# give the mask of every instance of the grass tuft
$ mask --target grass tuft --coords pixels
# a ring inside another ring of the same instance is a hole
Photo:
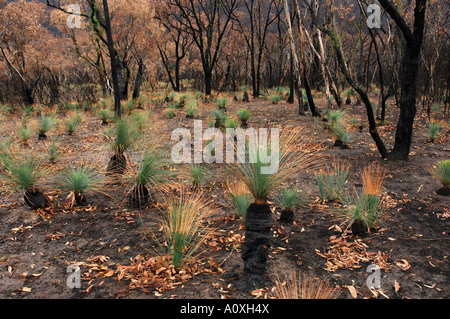
[[[203,223],[212,213],[211,203],[204,194],[200,193],[187,194],[182,193],[178,196],[171,194],[166,194],[164,200],[163,217],[161,221],[163,234],[167,245],[169,255],[173,266],[178,268],[189,262],[191,258],[198,256],[201,245],[210,237],[212,231],[208,226]]]
[[[450,188],[450,160],[445,160],[435,164],[432,169],[432,173],[442,184],[444,188]]]
[[[306,272],[300,273],[302,272],[291,271],[288,275],[285,281],[282,281],[278,275],[275,284],[274,292],[277,299],[336,299],[340,293],[335,287],[333,287],[328,283],[319,278],[313,277],[309,277]]]

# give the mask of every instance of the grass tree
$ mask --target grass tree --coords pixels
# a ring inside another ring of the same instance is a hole
[[[17,126],[17,133],[19,138],[24,146],[28,146],[28,142],[32,135],[34,131],[34,128],[30,125],[25,124],[27,123],[22,123]]]
[[[143,154],[138,166],[132,169],[131,173],[128,174],[133,182],[133,186],[128,196],[130,205],[134,208],[141,208],[147,205],[150,197],[149,186],[154,186],[160,184],[164,179],[165,172],[162,159],[153,151],[148,150]]]
[[[354,96],[355,92],[354,92],[353,88],[349,88],[344,91],[344,94],[346,98],[346,105],[350,105],[351,103],[351,97]]]
[[[225,111],[226,109],[226,107],[228,103],[228,98],[224,97],[220,98],[219,97],[216,101],[216,105],[218,108],[219,109]]]
[[[170,108],[166,110],[166,115],[168,119],[170,119],[174,117],[175,117],[175,111],[171,108]]]
[[[43,140],[47,139],[47,135],[46,134],[47,132],[55,127],[55,120],[53,116],[48,116],[41,112],[41,116],[38,127],[38,140]]]
[[[363,187],[363,191],[356,191],[352,197],[348,195],[343,197],[343,210],[344,214],[351,222],[350,226],[353,234],[355,235],[364,236],[371,229],[376,227],[383,216],[385,212],[385,210],[382,205],[381,197],[382,193],[382,186],[386,173],[386,171],[379,165],[365,166],[361,171],[361,178]]]
[[[14,191],[24,191],[24,200],[27,205],[34,209],[42,208],[48,203],[47,199],[37,186],[38,181],[44,176],[47,170],[44,167],[41,159],[33,155],[30,155],[24,158],[14,155],[8,151],[4,151],[1,156],[3,172],[2,176],[11,190]]]
[[[114,153],[110,159],[107,169],[107,174],[123,174],[127,164],[125,153],[130,147],[136,143],[141,134],[135,122],[129,117],[126,117],[117,121],[114,128],[106,130],[105,135],[108,141],[110,146]]]
[[[191,104],[187,103],[189,104],[186,107],[186,117],[189,118],[194,118],[198,112],[197,109],[196,105]]]
[[[302,207],[307,204],[307,199],[301,192],[301,191],[296,188],[283,188],[280,192],[275,198],[275,202],[283,209],[280,217],[280,221],[286,223],[292,223],[294,218],[294,209]]]
[[[450,195],[450,160],[445,160],[437,163],[433,166],[432,170],[432,174],[441,182],[443,188],[439,188],[436,192],[437,194],[446,196]]]
[[[269,95],[269,99],[272,103],[273,104],[277,104],[281,102],[282,100],[283,102],[283,95],[275,93],[276,94],[274,94],[270,96]]]
[[[242,257],[244,261],[244,273],[238,284],[239,289],[253,289],[264,285],[264,278],[269,249],[273,235],[271,231],[272,223],[272,214],[268,200],[270,194],[295,173],[303,173],[317,161],[317,148],[312,148],[301,141],[301,130],[279,140],[279,147],[270,143],[251,143],[248,149],[248,156],[235,162],[227,164],[236,177],[244,183],[255,200],[248,208],[246,213],[245,234],[245,240],[242,246]],[[268,169],[269,165],[266,156],[270,151],[272,163],[278,162],[277,169]]]
[[[251,111],[245,108],[238,110],[237,113],[238,118],[241,122],[241,127],[245,128],[248,126],[247,122],[251,117],[252,115]]]
[[[80,113],[76,112],[72,112],[69,116],[64,122],[68,135],[72,136],[78,126],[81,122],[82,121],[82,117]]]
[[[98,115],[101,121],[102,121],[101,124],[106,126],[107,125],[108,125],[110,120],[113,116],[113,112],[108,108],[104,108],[98,111]]]
[[[330,127],[332,135],[335,136],[336,140],[335,141],[334,146],[339,147],[342,149],[346,149],[350,146],[347,145],[351,142],[353,137],[352,134],[344,123],[339,123],[341,124],[335,124]]]
[[[236,129],[240,127],[238,120],[231,118],[227,118],[224,124],[225,128],[228,128],[236,130]]]
[[[443,126],[442,122],[433,120],[432,120],[427,123],[427,134],[430,141],[433,142],[437,139],[443,127]]]
[[[225,124],[225,123],[228,118],[227,114],[221,109],[213,109],[211,112],[211,113],[215,120],[214,127],[218,128],[222,128]]]
[[[53,139],[48,143],[47,147],[48,155],[48,161],[51,163],[55,163],[55,160],[59,157],[61,153],[60,150],[60,146],[58,142],[58,139]]]
[[[329,127],[331,127],[334,125],[342,123],[342,121],[344,121],[346,114],[347,113],[343,110],[329,110],[326,115],[326,119],[328,123]]]
[[[102,176],[98,172],[98,168],[92,165],[84,165],[69,167],[63,170],[56,183],[59,188],[69,192],[67,199],[69,200],[69,206],[71,207],[75,205],[80,206],[87,205],[87,201],[85,196],[85,192],[97,190],[101,185]]]

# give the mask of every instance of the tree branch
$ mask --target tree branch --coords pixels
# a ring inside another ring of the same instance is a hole
[[[389,0],[378,0],[381,5],[383,8],[395,22],[402,32],[407,42],[411,42],[413,39],[413,33],[410,28],[406,22],[402,17],[393,3]]]

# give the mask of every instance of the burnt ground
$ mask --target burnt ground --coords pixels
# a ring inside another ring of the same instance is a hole
[[[207,222],[218,227],[216,234],[203,247],[204,252],[189,270],[191,275],[183,278],[175,276],[170,287],[156,284],[136,289],[136,278],[119,276],[121,267],[131,266],[137,255],[146,260],[164,252],[164,247],[157,244],[151,234],[160,235],[158,220],[160,212],[157,206],[152,204],[141,210],[130,209],[126,202],[127,183],[106,181],[101,193],[88,194],[89,206],[72,209],[63,208],[65,195],[52,187],[52,175],[44,179],[40,186],[53,200],[54,209],[38,214],[25,205],[21,194],[3,192],[0,207],[0,297],[4,299],[24,299],[47,298],[56,299],[171,298],[194,299],[248,299],[273,297],[272,288],[277,275],[282,276],[293,270],[300,270],[324,280],[339,289],[341,299],[353,299],[351,290],[357,292],[356,298],[389,298],[446,299],[450,297],[449,238],[450,198],[434,193],[441,185],[430,173],[430,166],[434,163],[449,158],[449,129],[445,128],[438,140],[431,144],[427,139],[424,126],[426,119],[419,111],[410,159],[407,163],[381,160],[366,126],[361,133],[356,128],[349,150],[333,147],[334,140],[322,127],[322,121],[296,115],[296,106],[283,103],[275,105],[261,98],[247,103],[232,102],[228,107],[229,114],[234,114],[237,109],[247,106],[256,115],[248,121],[251,127],[280,127],[287,130],[292,126],[304,127],[306,140],[323,144],[325,158],[338,157],[350,161],[352,173],[347,184],[349,188],[360,185],[358,172],[361,167],[379,161],[389,171],[384,184],[384,197],[388,206],[386,217],[379,229],[362,238],[355,238],[338,219],[337,203],[321,203],[318,199],[318,189],[311,172],[292,177],[288,184],[296,185],[311,196],[312,202],[308,207],[295,211],[295,222],[291,226],[278,223],[279,210],[274,204],[274,238],[267,267],[267,286],[251,293],[235,290],[233,283],[242,273],[243,263],[240,256],[240,246],[244,233],[240,221],[232,216],[230,206],[225,197],[224,168],[219,164],[208,164],[209,178],[203,189],[215,200],[216,214]],[[104,128],[94,116],[88,115],[80,128],[70,137],[61,128],[50,133],[51,138],[58,135],[64,152],[52,166],[54,173],[81,158],[97,162],[106,168],[109,154],[101,133]],[[154,130],[147,134],[165,144],[170,138],[170,132],[177,127],[192,127],[192,120],[185,117],[183,111],[177,111],[177,116],[170,120],[164,117],[165,106],[158,106],[153,110]],[[374,262],[381,265],[381,288],[373,292],[368,289],[366,282],[369,275],[366,268]],[[387,123],[378,128],[388,148],[392,147],[394,133],[395,109],[389,113]],[[82,273],[81,288],[68,289],[66,281],[69,275],[67,267],[75,263],[79,265]],[[27,147],[19,147],[24,152],[45,152],[45,145],[34,136]],[[344,246],[350,248],[348,257],[355,263],[341,267],[335,261],[342,254]],[[1,131],[3,137],[11,134],[14,116],[5,117]],[[199,117],[207,125],[209,110],[215,106],[211,103],[202,105]],[[351,105],[349,114],[358,114],[361,123],[365,123],[364,107]],[[179,182],[189,183],[183,175],[173,177]]]

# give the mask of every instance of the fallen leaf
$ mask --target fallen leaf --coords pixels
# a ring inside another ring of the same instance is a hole
[[[396,293],[399,291],[400,287],[399,283],[395,280],[394,283],[394,288]]]
[[[405,259],[400,259],[402,260],[398,260],[395,262],[397,266],[398,266],[404,271],[408,270],[411,266],[407,260]]]
[[[347,287],[351,294],[354,299],[358,298],[357,297],[357,292],[355,287],[353,286],[347,286]]]

